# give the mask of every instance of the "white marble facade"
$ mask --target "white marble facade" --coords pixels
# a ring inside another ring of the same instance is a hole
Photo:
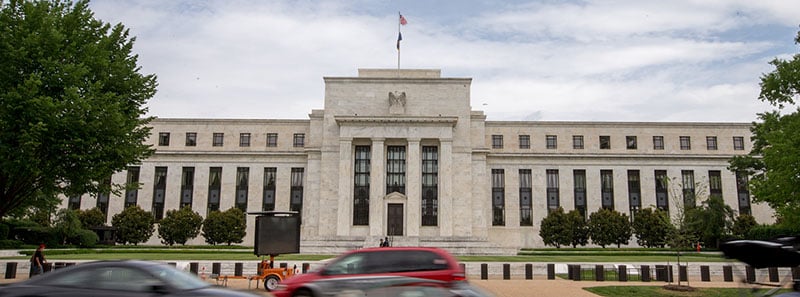
[[[456,250],[461,244],[512,251],[519,248],[542,247],[538,224],[547,213],[546,170],[558,170],[559,205],[566,210],[574,209],[573,171],[585,169],[587,210],[591,213],[601,206],[601,169],[613,175],[613,209],[630,212],[628,181],[629,170],[639,170],[642,207],[656,206],[654,171],[663,169],[670,178],[680,180],[684,172],[691,171],[698,186],[698,197],[708,196],[709,172],[720,172],[723,197],[734,210],[740,209],[735,174],[726,169],[730,156],[747,153],[751,149],[749,123],[699,123],[487,121],[483,111],[472,110],[470,99],[471,78],[442,78],[439,70],[359,69],[358,77],[325,77],[324,109],[312,110],[308,119],[296,120],[157,119],[152,122],[152,136],[148,141],[156,150],[155,155],[138,165],[141,186],[136,203],[146,210],[152,210],[155,167],[167,167],[164,206],[166,210],[179,208],[184,166],[194,170],[191,207],[203,216],[207,213],[210,167],[221,167],[220,210],[235,207],[238,168],[250,168],[246,191],[248,211],[262,211],[265,168],[276,168],[274,210],[290,210],[291,169],[302,169],[302,252],[329,252],[378,244],[377,239],[396,232],[392,239],[397,245],[436,245]],[[436,171],[438,212],[434,224],[422,225],[422,147],[437,147]],[[358,145],[369,147],[368,224],[354,225],[355,149]],[[404,146],[405,193],[387,193],[387,147]],[[520,225],[520,169],[531,171],[532,226]],[[503,225],[493,224],[491,171],[502,168],[504,175]],[[763,205],[753,205],[751,211],[760,223],[772,221],[772,210]],[[108,205],[108,220],[123,209],[125,197],[112,195]],[[97,199],[86,194],[80,201],[80,207],[85,209],[97,206]],[[245,245],[253,244],[254,218],[249,216]],[[212,146],[213,133],[224,133],[222,146]],[[125,183],[128,171],[113,175],[113,183]],[[186,146],[186,133],[196,133],[196,146]],[[654,149],[654,136],[663,138],[663,149]],[[277,135],[275,146],[267,146],[267,134]],[[610,147],[600,149],[600,137],[608,137]],[[573,146],[574,136],[582,136],[583,148]],[[159,143],[159,135],[169,133],[168,143]],[[548,148],[546,138],[554,136],[555,146]],[[690,147],[681,147],[681,137],[690,141]],[[302,144],[295,143],[296,135],[302,135]],[[741,146],[735,147],[734,138],[742,140]],[[200,236],[190,244],[203,244]],[[155,234],[149,243],[159,243]],[[628,146],[634,136],[636,147]],[[397,229],[389,230],[390,221]]]

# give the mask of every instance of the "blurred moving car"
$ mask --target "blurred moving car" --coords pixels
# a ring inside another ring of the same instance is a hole
[[[356,250],[348,252],[329,262],[320,269],[292,277],[280,283],[272,293],[277,297],[309,296],[318,297],[311,287],[310,283],[321,280],[376,275],[400,277],[407,277],[438,281],[448,286],[456,282],[461,282],[466,280],[464,272],[455,258],[443,249],[428,247],[377,247]]]
[[[214,286],[200,279],[196,276],[163,263],[145,261],[127,260],[125,261],[105,261],[89,262],[67,267],[37,276],[22,282],[16,283],[0,288],[0,297],[25,296],[76,296],[85,297],[108,296],[202,296],[245,297],[260,296],[254,294],[229,290]]]
[[[391,296],[426,297],[436,297],[440,296],[457,297],[491,297],[491,295],[472,286],[467,282],[462,281],[453,283],[449,283],[437,280],[398,276],[364,276],[322,279],[307,283],[304,287],[309,295],[300,292],[294,296],[341,297]]]

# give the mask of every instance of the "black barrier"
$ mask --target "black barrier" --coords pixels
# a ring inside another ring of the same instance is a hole
[[[642,283],[643,282],[649,282],[651,281],[651,277],[650,266],[648,265],[642,265],[640,275]]]
[[[533,264],[525,264],[525,278],[526,280],[530,280],[533,279]],[[549,276],[548,274],[548,278],[549,280]],[[549,263],[548,265],[550,265]]]
[[[75,262],[74,262],[70,262],[66,263],[67,268],[69,266],[77,265],[76,264]]]
[[[302,263],[301,267],[302,267],[301,269],[302,273],[307,273],[309,269],[310,265],[309,263]]]
[[[8,262],[6,266],[5,279],[12,279],[16,278],[17,264],[16,262]]]
[[[567,277],[569,280],[573,280],[575,279],[574,274],[574,264],[567,264]]]
[[[66,263],[62,262],[54,262],[53,265],[53,270],[61,269],[62,268],[66,266]]]
[[[755,281],[755,269],[751,266],[748,265],[745,270],[746,270],[746,282],[749,283],[754,283]]]
[[[510,275],[510,264],[506,264],[508,263],[504,264],[503,265],[503,278],[504,280],[508,280],[511,278]]]
[[[574,281],[581,281],[583,277],[582,278],[582,273],[581,266],[577,264],[576,264],[574,265],[573,266],[573,273],[572,271]]]
[[[679,281],[688,281],[688,267],[685,265],[679,265]]]
[[[800,279],[800,267],[792,267],[791,270],[791,274],[792,272],[793,279]]]
[[[488,264],[484,263],[482,263],[480,267],[481,267],[480,270],[481,268],[480,276],[482,280],[487,280],[488,278]]]
[[[237,276],[242,276],[243,274],[243,263],[235,263],[234,270],[234,275]]]
[[[221,275],[221,263],[215,263],[217,262],[213,263],[212,264],[212,274],[217,275]]]
[[[706,282],[710,282],[710,271],[709,266],[705,265],[704,265],[700,266],[701,281]]]
[[[629,281],[628,280],[627,267],[626,265],[619,265],[618,268],[618,281],[625,282]]]
[[[732,266],[723,266],[723,280],[726,282],[733,282],[733,279]]]
[[[53,264],[51,263],[44,263],[43,266],[43,272],[49,272],[53,270]]]
[[[769,281],[772,282],[777,282],[781,281],[779,279],[778,268],[776,267],[771,267],[769,268],[768,269]]]
[[[198,274],[199,268],[199,263],[197,262],[191,262],[189,268],[190,266],[190,272],[196,275]]]
[[[550,280],[556,279],[555,278],[555,264],[547,264],[547,279]]]
[[[459,265],[460,271],[461,271],[466,275],[467,273],[466,268],[466,264],[464,263],[459,263]]]
[[[288,263],[283,262],[279,264],[279,267],[282,268],[288,268]]]
[[[605,272],[603,266],[604,265],[595,265],[595,280],[598,281],[604,281],[605,279]]]
[[[176,262],[168,262],[167,264],[172,266],[175,267],[176,266]]]
[[[655,267],[656,281],[671,282],[673,282],[673,267],[670,265],[656,265]]]

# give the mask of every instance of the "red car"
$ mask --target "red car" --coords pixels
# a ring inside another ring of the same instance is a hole
[[[428,247],[376,247],[350,251],[336,258],[323,267],[305,274],[297,275],[280,283],[272,293],[277,297],[296,297],[303,296],[316,297],[307,284],[318,280],[371,275],[400,276],[437,280],[449,283],[466,280],[465,273],[455,258],[443,249]]]

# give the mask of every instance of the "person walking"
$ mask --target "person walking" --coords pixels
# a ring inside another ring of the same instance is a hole
[[[40,244],[34,253],[31,259],[31,263],[30,276],[38,275],[44,273],[44,265],[46,262],[43,252],[45,248],[45,244]]]

